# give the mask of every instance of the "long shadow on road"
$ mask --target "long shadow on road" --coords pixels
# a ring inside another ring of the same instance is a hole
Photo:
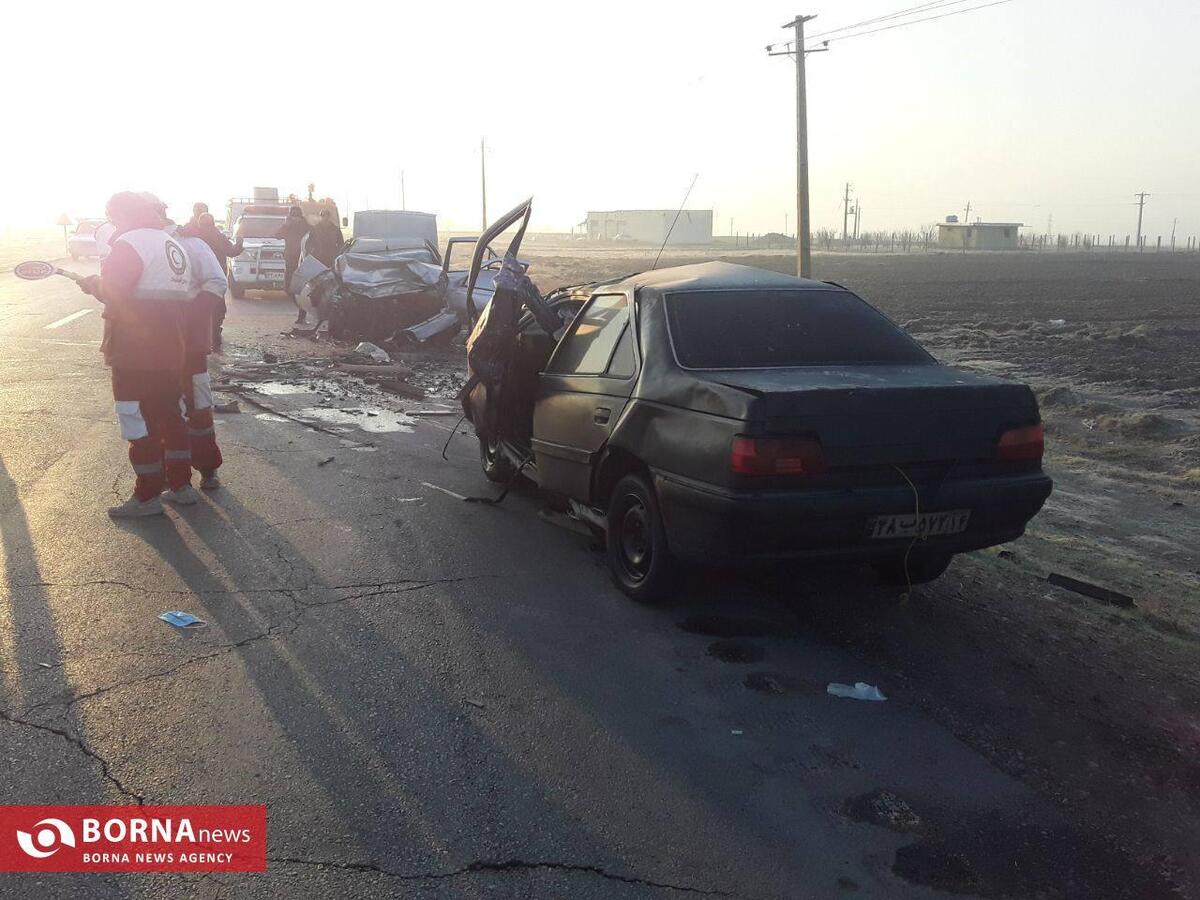
[[[28,721],[15,712],[24,703],[24,695],[35,690],[42,695],[68,695],[71,689],[51,595],[41,575],[36,546],[17,485],[0,457],[0,546],[5,562],[0,620],[6,624],[0,637],[0,687],[2,691],[0,740],[5,758],[23,760],[21,765],[9,768],[1,801],[8,804],[95,804],[140,802],[139,794],[116,779],[103,756],[91,747],[78,714],[72,710],[54,724]],[[113,874],[60,874],[58,886],[80,895],[129,896]],[[40,894],[45,875],[4,875],[7,886],[24,891],[25,897]]]
[[[272,824],[271,857],[276,864],[374,867],[389,873],[444,875],[552,869],[639,881],[643,874],[608,837],[557,805],[554,785],[540,782],[496,733],[480,725],[451,682],[441,677],[410,642],[438,638],[436,620],[445,612],[441,581],[400,581],[339,587],[323,580],[301,551],[227,488],[207,507],[184,511],[187,524],[235,581],[251,579],[255,589],[263,588],[260,571],[281,573],[295,609],[265,629],[250,597],[225,593],[214,603],[212,570],[173,528],[147,531],[144,536],[203,602],[204,615],[235,641],[236,655],[256,697],[238,697],[235,684],[219,686],[237,710],[233,739],[272,757],[257,763],[278,769],[294,758],[302,784],[291,809],[249,786],[237,797],[210,798],[230,802],[268,802]],[[332,814],[337,823],[331,834],[312,826]],[[462,896],[485,886],[455,883]],[[617,860],[615,874],[595,868]],[[255,719],[260,701],[270,721]],[[285,746],[272,743],[281,731]]]

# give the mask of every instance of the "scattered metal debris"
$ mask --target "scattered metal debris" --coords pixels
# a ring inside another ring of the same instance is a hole
[[[1070,591],[1122,608],[1134,608],[1135,604],[1132,597],[1100,586],[1094,585],[1057,573],[1050,573],[1046,580],[1050,583]]]
[[[361,342],[354,348],[354,352],[369,357],[377,363],[384,364],[391,362],[391,356],[385,350],[373,343],[369,342]]]

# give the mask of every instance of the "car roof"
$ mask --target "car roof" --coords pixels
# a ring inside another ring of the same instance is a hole
[[[659,292],[686,291],[776,289],[828,290],[837,287],[821,281],[793,276],[760,268],[720,261],[664,268],[623,277],[615,281],[596,283],[594,290],[603,287],[623,290],[649,288]]]

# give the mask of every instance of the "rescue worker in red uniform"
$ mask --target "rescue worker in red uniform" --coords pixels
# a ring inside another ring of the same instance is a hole
[[[191,465],[187,431],[180,408],[180,384],[184,363],[184,321],[191,294],[191,276],[188,255],[180,243],[165,232],[161,203],[139,194],[124,192],[112,196],[105,211],[116,228],[99,276],[85,278],[79,287],[105,304],[102,351],[112,371],[113,394],[122,436],[129,442],[129,457],[137,479],[132,498],[108,511],[113,518],[129,518],[162,514],[162,499],[185,505],[197,502],[199,496],[190,485]],[[164,485],[170,490],[163,499]]]
[[[192,297],[187,308],[185,326],[185,353],[181,387],[189,439],[192,465],[201,475],[200,488],[207,491],[215,490],[221,486],[216,471],[223,461],[216,439],[213,416],[213,398],[208,367],[208,356],[213,350],[214,320],[223,303],[227,282],[221,263],[204,238],[184,228],[175,233],[189,257]]]

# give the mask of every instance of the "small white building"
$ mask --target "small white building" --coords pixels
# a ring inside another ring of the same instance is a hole
[[[939,246],[952,249],[971,250],[1016,250],[1019,246],[1019,228],[1023,227],[1022,223],[959,223],[955,217],[951,217],[954,221],[948,220],[938,225],[939,234],[938,241]]]
[[[584,225],[588,239],[603,241],[626,240],[661,245],[670,231],[669,245],[707,245],[712,242],[713,210],[684,210],[627,210],[589,211]]]

